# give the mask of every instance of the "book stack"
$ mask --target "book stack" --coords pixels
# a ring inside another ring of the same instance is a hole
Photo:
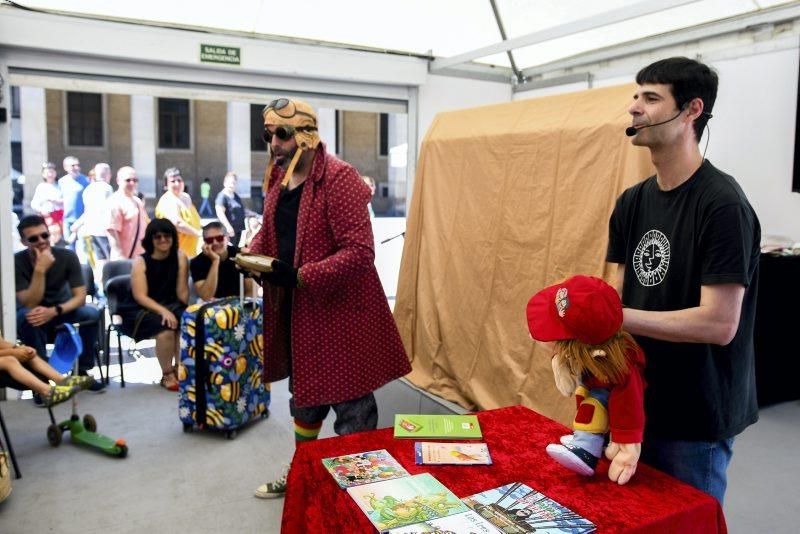
[[[565,532],[576,534],[593,532],[596,528],[591,522],[528,486],[518,482],[509,484],[460,499],[428,472],[411,476],[385,449],[323,459],[323,464],[341,488],[345,489],[380,533],[402,534],[441,532],[484,534],[542,532],[546,533]],[[400,414],[396,416],[395,438],[480,439],[482,435],[476,416],[441,416]],[[415,464],[487,465],[492,463],[486,443],[457,443],[419,442],[415,445]]]

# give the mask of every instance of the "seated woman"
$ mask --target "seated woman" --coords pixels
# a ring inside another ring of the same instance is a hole
[[[44,405],[48,407],[66,401],[82,389],[87,389],[94,380],[88,376],[75,376],[65,377],[52,368],[47,362],[37,355],[35,350],[31,347],[25,346],[15,346],[0,336],[0,372],[5,372],[16,382],[40,395]],[[52,381],[54,385],[44,382],[42,378]]]
[[[174,367],[179,360],[179,332],[180,318],[188,303],[188,261],[186,255],[178,249],[177,230],[168,219],[154,219],[147,225],[142,243],[146,252],[134,260],[131,275],[131,286],[133,298],[143,309],[122,312],[122,331],[137,341],[156,338],[156,355],[162,370],[161,386],[171,391],[178,391],[178,383]]]

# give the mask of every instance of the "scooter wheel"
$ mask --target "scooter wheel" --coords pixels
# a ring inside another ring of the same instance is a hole
[[[95,419],[91,414],[86,414],[83,418],[83,425],[86,430],[90,432],[96,432],[97,428],[97,424]]]
[[[225,434],[227,439],[232,440],[237,436],[237,431],[235,430],[230,430],[225,432],[227,433]]]
[[[47,429],[47,439],[51,446],[56,447],[60,445],[62,438],[62,432],[58,425],[51,424]]]
[[[128,449],[127,445],[122,445],[118,447],[120,449],[117,455],[120,458],[124,458],[126,457],[128,453]]]

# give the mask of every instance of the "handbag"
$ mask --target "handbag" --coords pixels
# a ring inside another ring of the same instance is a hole
[[[0,442],[0,502],[2,502],[10,495],[12,490],[11,481],[11,475],[9,466],[7,453]]]

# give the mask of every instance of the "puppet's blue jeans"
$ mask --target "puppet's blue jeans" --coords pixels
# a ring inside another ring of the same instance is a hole
[[[733,454],[732,450],[734,438],[711,442],[703,441],[664,440],[647,438],[642,445],[641,461],[673,476],[716,498],[722,506],[727,484],[727,469]]]

